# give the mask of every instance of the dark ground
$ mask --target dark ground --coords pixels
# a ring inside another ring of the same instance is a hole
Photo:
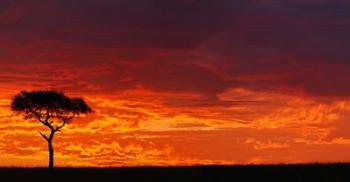
[[[122,168],[57,168],[53,173],[49,173],[47,169],[39,168],[4,168],[0,169],[0,182],[15,181],[37,181],[35,182],[43,181],[52,182],[61,181],[59,182],[97,181],[101,182],[108,181],[130,181],[151,182],[160,181],[164,182],[201,181],[213,181],[217,182],[222,181],[277,181],[281,182],[296,181],[335,182],[339,181],[350,182],[350,164],[311,164],[307,165],[270,165],[248,166],[209,166],[187,167],[144,167]]]

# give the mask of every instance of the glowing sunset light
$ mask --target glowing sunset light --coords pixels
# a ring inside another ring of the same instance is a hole
[[[82,97],[94,112],[80,115],[55,136],[55,161],[58,166],[86,166],[99,167],[122,166],[165,166],[211,164],[250,164],[330,162],[350,162],[350,19],[349,2],[338,0],[272,0],[268,1],[214,0],[141,0],[59,0],[37,1],[0,0],[0,166],[47,166],[47,144],[37,132],[47,129],[35,120],[28,120],[10,110],[11,101],[18,92],[25,91],[54,89],[62,91],[70,97]]]

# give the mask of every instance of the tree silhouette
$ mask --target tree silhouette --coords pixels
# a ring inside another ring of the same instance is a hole
[[[44,91],[46,90],[40,90],[36,91],[23,91],[14,97],[11,104],[11,109],[16,112],[25,116],[25,119],[35,119],[51,130],[49,135],[39,132],[42,137],[48,142],[49,158],[49,168],[51,171],[54,167],[54,151],[52,142],[54,138],[55,133],[59,131],[67,124],[76,116],[80,114],[84,114],[92,112],[92,110],[86,103],[82,98],[70,98],[66,96],[63,92],[52,90]]]

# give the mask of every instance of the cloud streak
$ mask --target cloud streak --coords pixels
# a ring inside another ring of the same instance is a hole
[[[349,45],[350,13],[347,9],[349,2],[341,0],[272,0],[268,1],[182,0],[163,1],[157,0],[99,0],[80,0],[18,1],[0,0],[0,124],[0,165],[44,165],[45,147],[36,133],[42,129],[38,123],[25,121],[11,112],[8,107],[13,95],[22,90],[57,88],[73,96],[84,96],[96,112],[88,117],[78,118],[57,138],[57,155],[60,166],[171,165],[253,163],[350,161],[346,153],[349,149],[349,95]],[[34,155],[38,156],[33,164],[29,160]]]

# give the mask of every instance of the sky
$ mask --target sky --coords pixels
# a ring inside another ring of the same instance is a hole
[[[11,98],[22,90],[57,89],[65,92],[68,96],[83,97],[93,109],[94,113],[76,118],[54,138],[56,165],[61,166],[92,166],[97,167],[154,165],[159,166],[213,164],[260,164],[326,162],[350,162],[350,34],[350,1],[344,0],[118,0],[0,0],[0,166],[47,166],[47,144],[37,132],[46,130],[38,121],[25,119],[10,110]]]

